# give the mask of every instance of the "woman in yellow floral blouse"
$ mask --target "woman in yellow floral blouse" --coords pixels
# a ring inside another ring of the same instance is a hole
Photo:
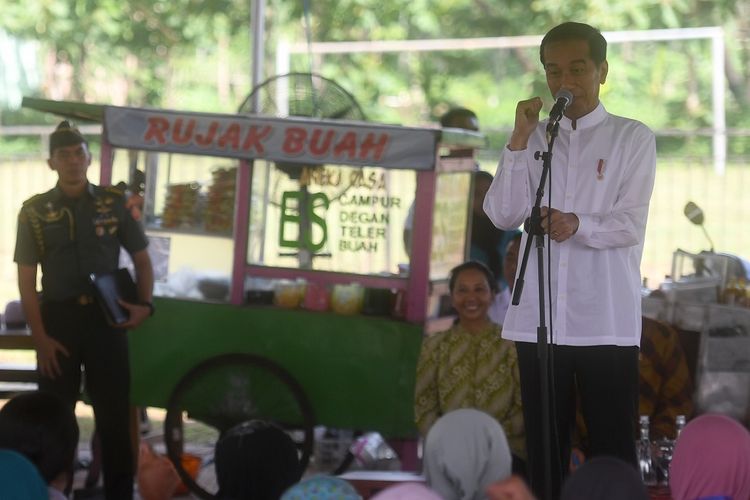
[[[424,340],[417,367],[415,397],[415,420],[421,434],[425,436],[432,425],[440,416],[452,410],[462,408],[474,408],[485,412],[497,419],[505,431],[514,459],[526,460],[526,452],[516,351],[513,342],[501,338],[500,327],[489,319],[488,310],[493,301],[497,285],[492,273],[484,264],[470,260],[454,268],[450,273],[449,287],[452,304],[458,315],[457,322],[448,330],[439,332]]]

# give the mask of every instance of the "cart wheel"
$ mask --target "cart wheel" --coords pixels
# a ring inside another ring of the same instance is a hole
[[[280,365],[262,356],[243,353],[217,355],[197,365],[181,378],[170,396],[164,423],[164,433],[167,452],[185,486],[200,498],[214,499],[218,489],[213,468],[213,455],[215,443],[223,433],[241,422],[254,419],[272,421],[288,432],[298,445],[302,470],[306,469],[313,447],[314,416],[311,404],[298,382]],[[200,467],[196,466],[195,456],[200,457]]]

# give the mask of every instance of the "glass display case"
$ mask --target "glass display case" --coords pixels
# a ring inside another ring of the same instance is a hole
[[[407,266],[409,259],[404,243],[403,234],[414,198],[416,177],[414,171],[339,165],[321,166],[285,164],[257,161],[253,164],[247,262],[253,265],[369,275],[398,274],[399,264]]]
[[[127,185],[126,195],[134,198],[131,202],[138,207],[143,225],[150,242],[149,251],[154,267],[156,296],[189,298],[202,300],[227,301],[229,296],[232,262],[234,217],[238,160],[137,150],[115,149],[113,153],[113,179]],[[142,192],[133,183],[143,178]]]

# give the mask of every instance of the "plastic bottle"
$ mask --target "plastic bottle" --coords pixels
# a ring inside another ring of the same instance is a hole
[[[656,466],[656,473],[659,484],[666,486],[669,484],[669,471],[674,451],[675,444],[680,434],[686,423],[686,419],[685,415],[677,415],[675,418],[675,436],[673,440],[665,437],[656,442],[656,455],[653,460]]]
[[[645,485],[650,486],[657,484],[657,478],[652,455],[652,449],[649,434],[649,417],[646,415],[641,415],[639,420],[640,424],[640,438],[637,444],[637,455],[642,479]]]
[[[681,432],[686,424],[686,419],[685,415],[677,415],[675,419],[675,426],[676,430],[675,441],[679,438]]]

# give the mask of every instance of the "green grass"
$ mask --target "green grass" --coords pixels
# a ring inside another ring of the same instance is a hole
[[[683,212],[686,203],[691,200],[703,209],[705,216],[705,227],[714,244],[716,251],[750,257],[750,201],[745,191],[750,184],[750,165],[735,163],[727,165],[724,175],[715,174],[713,165],[704,160],[663,159],[658,162],[656,180],[652,197],[641,272],[647,277],[651,286],[656,286],[671,270],[672,254],[678,247],[693,253],[709,249],[710,245],[701,229],[687,220]]]

